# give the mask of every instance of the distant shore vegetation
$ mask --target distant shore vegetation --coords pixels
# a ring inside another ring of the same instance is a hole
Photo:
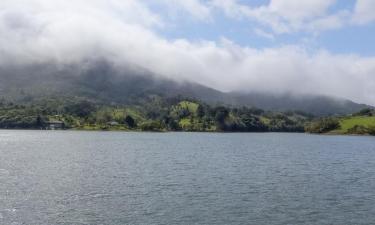
[[[335,134],[358,135],[375,135],[375,109],[366,108],[357,113],[351,115],[321,118],[317,118],[307,124],[305,128],[306,132],[314,133],[329,134]]]
[[[167,131],[216,132],[297,132],[345,134],[375,135],[375,112],[371,109],[365,109],[353,115],[318,118],[304,112],[296,111],[278,112],[266,111],[257,108],[241,107],[234,107],[219,105],[210,105],[196,100],[176,98],[165,99],[158,96],[153,96],[142,104],[136,105],[122,105],[100,104],[83,99],[45,99],[27,104],[17,104],[10,101],[0,100],[0,129],[61,129],[94,130],[143,131],[154,131],[158,132]]]
[[[239,107],[240,108],[219,105],[213,106],[197,101],[189,99],[181,99],[177,98],[165,99],[155,96],[143,104],[130,106],[112,105],[106,105],[98,104],[82,99],[48,99],[41,101],[28,104],[16,104],[10,101],[0,100],[0,128],[5,129],[46,129],[55,128],[89,130],[160,131],[235,132],[304,132],[304,124],[312,118],[312,116],[304,113],[295,111],[285,112],[268,112],[257,108]]]

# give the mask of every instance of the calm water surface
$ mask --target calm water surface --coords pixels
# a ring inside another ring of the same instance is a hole
[[[369,137],[322,136],[299,134],[219,134],[191,133],[134,133],[96,132],[0,131],[0,224],[146,224],[252,224],[256,225],[297,224],[375,224],[375,138]]]

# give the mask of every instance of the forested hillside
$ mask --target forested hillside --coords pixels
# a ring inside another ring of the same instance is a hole
[[[87,63],[67,65],[44,64],[19,67],[0,67],[0,128],[9,128],[43,129],[50,128],[51,123],[63,123],[65,129],[106,130],[182,131],[273,132],[304,132],[305,129],[311,132],[325,133],[336,129],[338,133],[346,133],[353,129],[358,133],[363,131],[363,127],[352,128],[346,124],[357,123],[361,126],[363,118],[358,118],[353,122],[348,122],[343,118],[337,116],[356,112],[369,106],[359,104],[346,100],[317,96],[304,96],[280,95],[252,93],[226,93],[194,83],[183,81],[175,81],[136,67],[128,65],[117,67],[103,60],[89,61]],[[333,122],[329,119],[312,120],[327,115],[336,116]]]
[[[17,104],[3,100],[0,103],[0,128],[15,129],[48,129],[48,124],[55,121],[64,122],[64,129],[107,130],[163,131],[216,131],[239,132],[303,132],[305,123],[310,120],[313,116],[299,112],[292,111],[283,113],[269,112],[260,109],[243,107],[237,108],[221,106],[213,106],[194,100],[189,100],[178,98],[173,98],[165,99],[158,96],[150,96],[144,104],[130,106],[120,105],[105,105],[79,98],[73,99],[46,99],[41,101],[28,104]]]
[[[272,90],[268,93],[257,93],[250,90],[246,92],[226,93],[192,82],[173,80],[130,65],[125,65],[119,68],[103,60],[95,60],[80,64],[64,65],[49,64],[31,65],[20,67],[0,67],[0,97],[14,103],[25,104],[32,102],[37,102],[42,99],[61,98],[70,99],[81,98],[105,105],[138,105],[147,102],[149,96],[158,96],[162,98],[175,98],[181,96],[185,98],[198,100],[211,105],[221,105],[238,108],[243,106],[259,108],[269,111],[303,111],[317,116],[340,115],[353,113],[370,106],[358,104],[348,100],[323,96],[297,96],[289,94],[272,94]]]

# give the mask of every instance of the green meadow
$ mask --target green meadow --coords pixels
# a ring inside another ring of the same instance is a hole
[[[330,133],[346,134],[350,134],[351,133],[350,130],[354,128],[356,126],[361,126],[365,128],[370,128],[375,126],[375,116],[353,116],[351,117],[346,117],[342,118],[339,120],[340,126],[339,128],[332,131]]]

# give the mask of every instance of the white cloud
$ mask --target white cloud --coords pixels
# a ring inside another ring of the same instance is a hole
[[[312,21],[308,24],[307,25],[306,29],[309,30],[314,33],[314,31],[320,32],[323,31],[337,29],[344,27],[346,25],[346,21],[350,18],[350,12],[344,10],[335,14],[326,16]]]
[[[375,58],[352,55],[337,55],[324,51],[309,51],[297,46],[287,46],[259,50],[251,47],[241,47],[226,39],[219,42],[208,41],[168,40],[152,32],[152,27],[164,24],[157,15],[139,1],[91,0],[89,5],[85,0],[66,1],[56,0],[52,4],[50,0],[2,0],[0,4],[0,60],[0,66],[11,63],[20,64],[40,63],[53,61],[62,64],[76,63],[94,57],[104,57],[120,66],[128,63],[140,66],[154,72],[176,80],[189,80],[223,90],[265,91],[273,93],[291,92],[298,94],[321,94],[338,96],[362,102],[375,104]],[[149,16],[143,19],[142,14]],[[141,12],[141,16],[133,11]]]
[[[304,1],[298,0],[271,0],[268,7],[270,11],[275,13],[286,20],[291,21],[304,20],[319,17],[325,15],[328,8],[334,4],[337,0],[302,0]]]
[[[255,34],[261,37],[263,37],[267,39],[274,40],[275,38],[275,36],[271,33],[270,33],[258,28],[255,28],[254,31]]]
[[[336,3],[336,0],[307,0],[303,1],[297,0],[271,0],[267,5],[263,5],[256,7],[252,7],[241,4],[235,0],[213,0],[211,5],[222,10],[228,16],[235,18],[245,18],[257,21],[266,26],[270,27],[276,34],[291,33],[302,31],[313,33],[318,33],[325,30],[341,28],[345,24],[351,14],[344,10],[329,14],[328,9]]]
[[[258,22],[263,25],[271,28],[275,34],[280,34],[300,32],[305,32],[317,34],[327,30],[339,29],[351,25],[364,25],[370,23],[375,22],[375,0],[356,0],[354,9],[336,9],[333,11],[328,10],[337,4],[337,0],[270,0],[269,3],[256,7],[252,7],[240,3],[236,0],[212,0],[211,5],[216,8],[222,10],[227,16],[238,19],[250,19]]]
[[[357,0],[354,12],[353,18],[353,22],[356,24],[366,24],[375,21],[375,1],[373,0]]]
[[[178,10],[187,12],[190,15],[194,18],[199,20],[208,21],[212,19],[211,16],[211,10],[207,5],[203,3],[199,0],[158,0],[161,2],[170,7],[174,9],[178,8]]]

